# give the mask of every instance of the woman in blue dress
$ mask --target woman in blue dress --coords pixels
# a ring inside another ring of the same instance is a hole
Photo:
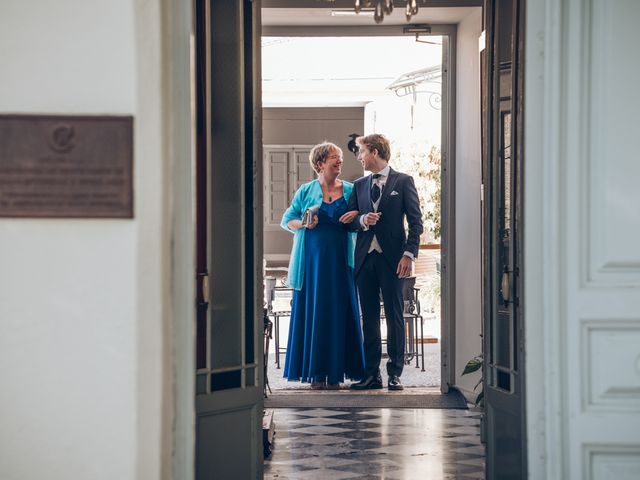
[[[324,142],[314,147],[310,154],[310,163],[318,175],[317,179],[301,186],[296,193],[290,206],[283,215],[281,226],[294,234],[293,245],[289,267],[288,284],[293,290],[292,309],[284,372],[284,377],[291,381],[310,382],[313,389],[336,389],[345,379],[358,380],[364,375],[364,354],[357,296],[353,270],[354,260],[355,234],[348,231],[344,223],[350,222],[358,212],[347,212],[347,204],[353,190],[353,184],[338,179],[343,165],[342,150],[335,144]],[[307,223],[303,223],[303,217],[309,208],[312,212]]]

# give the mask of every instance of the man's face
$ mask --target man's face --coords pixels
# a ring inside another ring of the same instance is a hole
[[[364,170],[370,171],[371,167],[375,165],[375,158],[376,158],[375,154],[371,152],[367,146],[363,144],[358,144],[359,150],[358,155],[358,159],[363,166]]]

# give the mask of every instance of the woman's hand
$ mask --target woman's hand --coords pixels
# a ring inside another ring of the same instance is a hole
[[[295,231],[296,230],[303,228],[302,221],[297,219],[291,219],[287,224],[288,228]]]
[[[305,226],[307,229],[311,229],[315,228],[318,224],[319,220],[318,219],[318,215],[313,215],[312,217],[312,221]]]
[[[356,210],[351,210],[353,211],[349,211],[342,215],[339,219],[340,222],[344,224],[351,223],[357,216],[359,212]]]
[[[297,219],[293,219],[288,222],[287,225],[291,230],[298,230],[303,228],[314,229],[318,224],[318,216],[313,214],[311,223],[305,225],[301,220]]]

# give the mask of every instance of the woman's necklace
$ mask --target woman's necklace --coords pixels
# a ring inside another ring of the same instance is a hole
[[[328,202],[331,203],[332,203],[334,194],[335,194],[335,190],[337,190],[337,188],[335,189],[330,189],[327,183],[325,185],[327,192]]]

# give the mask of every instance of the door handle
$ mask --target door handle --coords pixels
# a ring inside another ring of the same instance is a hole
[[[502,277],[501,284],[501,292],[505,305],[505,306],[509,303],[510,297],[510,280],[509,271],[505,270]]]

